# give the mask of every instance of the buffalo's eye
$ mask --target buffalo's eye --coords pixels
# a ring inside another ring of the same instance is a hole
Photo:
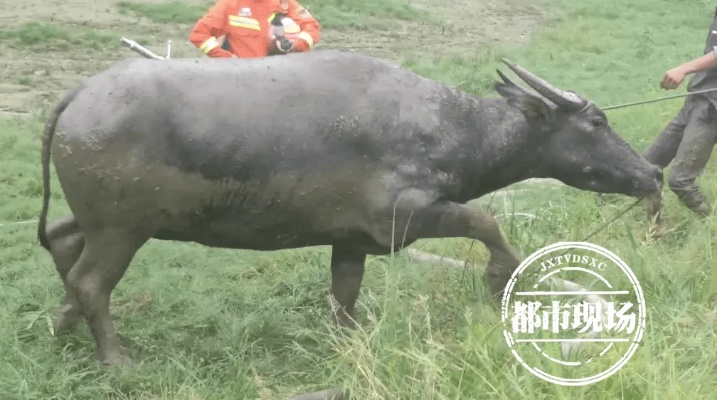
[[[599,117],[595,117],[590,119],[591,123],[594,127],[600,127],[604,126],[606,122],[604,118]]]

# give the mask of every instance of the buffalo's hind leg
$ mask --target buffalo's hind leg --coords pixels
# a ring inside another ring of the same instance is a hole
[[[359,295],[360,287],[362,282],[365,266],[366,254],[355,250],[349,244],[334,244],[332,247],[331,264],[332,284],[332,291],[334,298],[338,304],[339,308],[333,312],[334,321],[341,326],[353,328],[356,326],[354,306]]]
[[[413,239],[445,238],[450,237],[465,237],[479,240],[486,246],[490,253],[490,260],[484,275],[492,294],[496,297],[502,296],[504,289],[512,274],[520,264],[520,259],[518,254],[507,242],[502,234],[494,217],[485,211],[450,202],[436,204],[414,213],[407,230],[407,236]]]
[[[48,239],[50,243],[50,247],[49,251],[65,288],[65,297],[57,313],[55,324],[55,333],[58,334],[72,330],[82,319],[82,312],[74,290],[67,284],[67,275],[78,260],[84,247],[84,237],[80,229],[73,216],[69,216],[48,225],[46,230]]]
[[[77,299],[95,340],[100,361],[104,364],[127,364],[132,361],[125,353],[121,346],[109,313],[109,307],[111,294],[114,288],[124,275],[136,252],[149,238],[118,229],[109,228],[95,232],[87,232],[85,238],[85,244],[80,257],[67,276],[68,286],[77,293]]]

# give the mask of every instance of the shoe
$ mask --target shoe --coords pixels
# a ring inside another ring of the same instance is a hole
[[[689,207],[691,211],[692,211],[699,216],[698,217],[702,220],[706,219],[711,213],[711,209],[709,205],[705,202],[701,202],[701,203],[695,206],[691,207]]]

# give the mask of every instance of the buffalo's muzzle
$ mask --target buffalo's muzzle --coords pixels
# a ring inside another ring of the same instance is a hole
[[[661,168],[657,168],[656,174],[656,178],[659,191],[660,190],[662,190],[664,182],[664,174],[662,169]]]
[[[645,172],[641,179],[636,180],[634,184],[635,196],[648,196],[662,191],[663,183],[663,171],[658,166],[650,165]]]

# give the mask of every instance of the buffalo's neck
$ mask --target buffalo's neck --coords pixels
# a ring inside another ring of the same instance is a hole
[[[465,150],[464,158],[465,162],[461,165],[460,193],[456,193],[457,201],[464,202],[474,199],[517,182],[542,175],[535,167],[538,163],[539,156],[528,125],[522,114],[516,109],[507,105],[502,98],[473,98],[465,103],[470,106],[465,111],[464,120],[471,122],[464,124],[461,136],[467,140],[463,146]]]

